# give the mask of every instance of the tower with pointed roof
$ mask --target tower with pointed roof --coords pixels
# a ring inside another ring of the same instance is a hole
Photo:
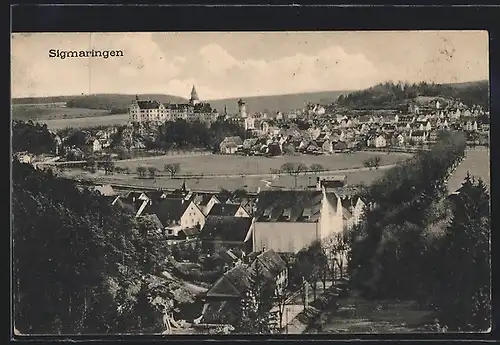
[[[194,105],[200,102],[199,99],[199,98],[194,85],[193,86],[191,92],[191,96],[189,102],[190,104]]]

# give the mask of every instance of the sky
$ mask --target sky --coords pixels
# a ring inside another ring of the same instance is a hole
[[[11,36],[11,97],[32,97],[108,93],[141,94],[168,94],[189,98],[191,88],[194,84],[201,100],[339,90],[346,91],[363,89],[384,81],[453,83],[489,79],[488,48],[488,35],[486,31],[342,31],[332,32],[250,32],[114,33],[16,33]],[[49,49],[70,50],[123,50],[123,57],[97,58],[50,58]]]

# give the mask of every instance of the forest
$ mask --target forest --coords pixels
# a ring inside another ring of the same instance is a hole
[[[165,257],[169,254],[160,240],[161,235],[151,230],[152,225],[109,205],[108,201],[85,189],[79,190],[73,181],[55,177],[52,173],[36,170],[29,165],[13,161],[12,225],[13,243],[13,279],[15,327],[22,334],[64,334],[141,333],[160,332],[164,330],[162,317],[193,301],[192,294],[176,281],[161,278],[160,274]]]
[[[31,121],[26,122],[22,121],[13,121],[12,126],[12,148],[13,152],[21,152],[26,151],[37,154],[44,153],[55,153],[56,145],[55,140],[55,136],[50,132],[45,124],[35,124]]]
[[[464,156],[465,138],[461,133],[443,133],[434,147],[428,152],[424,152],[388,171],[386,175],[366,189],[364,197],[371,206],[365,215],[365,224],[354,229],[352,236],[351,262],[349,266],[352,282],[366,297],[376,299],[416,300],[426,308],[433,308],[439,314],[439,322],[450,330],[461,331],[487,330],[490,325],[490,259],[489,241],[491,229],[490,198],[486,185],[479,179],[467,176],[458,194],[448,195],[446,182],[454,168]]]
[[[378,84],[370,88],[363,90],[350,93],[346,95],[340,95],[337,100],[337,104],[357,109],[372,108],[383,108],[388,107],[397,108],[403,106],[405,101],[414,99],[419,96],[439,97],[459,99],[467,106],[479,105],[488,111],[489,107],[489,86],[488,81],[482,81],[466,84],[468,85],[440,84],[422,82],[417,84],[387,82]]]
[[[219,150],[219,146],[226,136],[239,136],[244,140],[247,136],[246,131],[240,126],[234,123],[223,121],[219,121],[212,123],[209,127],[204,123],[198,121],[190,122],[181,119],[174,122],[170,121],[164,122],[161,126],[153,128],[143,127],[149,132],[154,134],[141,136],[147,149],[154,149],[165,150],[203,148],[216,152]],[[120,142],[124,141],[123,131],[119,131],[115,141]],[[134,133],[139,133],[138,128],[134,128]]]

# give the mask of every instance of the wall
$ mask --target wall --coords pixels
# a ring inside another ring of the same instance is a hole
[[[181,225],[183,228],[187,228],[196,226],[199,222],[200,228],[203,227],[205,221],[205,217],[204,215],[198,207],[192,202],[191,202],[188,208],[185,212],[181,218]]]
[[[297,253],[299,251],[303,248],[311,244],[317,239],[319,238],[319,223],[280,222],[255,222],[254,233],[253,251],[261,251],[264,247],[267,249],[272,249],[277,252]]]
[[[341,210],[335,209],[333,208],[326,198],[325,191],[323,188],[323,196],[320,220],[320,238],[324,239],[335,233],[341,232],[343,228],[342,215]],[[337,205],[340,205],[340,200],[337,200]]]

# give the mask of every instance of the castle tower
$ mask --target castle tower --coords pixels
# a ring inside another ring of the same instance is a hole
[[[193,86],[191,92],[191,96],[189,102],[190,104],[194,105],[200,103],[199,98],[194,85]]]
[[[247,114],[246,103],[241,99],[238,101],[239,115],[242,118],[246,118],[247,116]]]

